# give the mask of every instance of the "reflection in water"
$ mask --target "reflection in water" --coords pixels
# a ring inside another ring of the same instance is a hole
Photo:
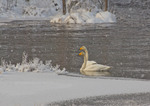
[[[6,23],[7,25],[0,26],[0,57],[8,61],[15,63],[21,62],[21,57],[23,52],[26,51],[28,54],[30,59],[34,57],[38,57],[42,60],[52,60],[53,65],[57,64],[61,65],[61,68],[65,67],[68,71],[78,73],[83,61],[82,57],[77,56],[79,52],[78,50],[82,45],[86,46],[89,52],[89,60],[94,60],[98,63],[113,66],[112,72],[112,76],[136,77],[141,78],[150,78],[149,70],[150,68],[150,35],[149,37],[150,30],[150,26],[145,22],[141,22],[144,24],[140,24],[137,22],[125,22],[114,24],[98,24],[76,25],[50,24],[49,21],[13,21],[15,22]]]

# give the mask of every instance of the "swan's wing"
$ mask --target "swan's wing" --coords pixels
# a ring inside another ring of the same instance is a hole
[[[87,61],[86,67],[88,67],[92,65],[97,64],[95,61]],[[84,63],[83,63],[80,69],[81,72],[83,69]]]
[[[94,64],[98,64],[94,61],[87,61],[87,63],[86,67]]]
[[[99,68],[104,71],[110,69],[111,67],[106,65],[98,64]]]
[[[105,65],[97,64],[92,64],[94,65],[90,65],[85,68],[84,71],[94,71],[92,72],[99,71],[105,71],[109,69],[110,69],[110,67]]]

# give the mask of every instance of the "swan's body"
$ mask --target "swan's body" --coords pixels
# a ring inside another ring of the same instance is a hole
[[[86,46],[85,48],[84,46],[80,48],[80,50],[84,50],[85,52],[86,53],[82,52],[78,54],[81,55],[85,56],[84,57],[84,64],[83,62],[81,69],[80,67],[80,72],[85,75],[98,75],[105,76],[110,74],[107,70],[111,69],[110,68],[110,66],[109,66],[98,64],[94,61],[88,61],[88,52],[86,48]]]

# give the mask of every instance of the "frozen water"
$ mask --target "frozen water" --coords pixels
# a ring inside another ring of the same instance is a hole
[[[45,105],[55,101],[59,101],[72,99],[79,98],[94,96],[110,95],[117,94],[143,93],[150,92],[150,85],[149,81],[145,81],[127,80],[122,80],[104,79],[100,79],[84,78],[76,77],[60,76],[53,72],[39,73],[34,73],[28,72],[24,73],[20,72],[5,72],[2,74],[0,74],[0,105],[3,106],[17,106],[15,105],[24,106],[32,106],[36,105],[45,106]]]

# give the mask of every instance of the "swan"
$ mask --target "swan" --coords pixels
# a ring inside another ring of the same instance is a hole
[[[84,56],[84,63],[83,63],[81,68],[80,69],[80,73],[84,75],[93,76],[99,75],[100,76],[107,76],[111,74],[107,71],[110,69],[110,66],[103,65],[95,63],[91,64],[91,62],[89,65],[87,64],[88,60],[87,61],[88,57],[87,59],[88,55],[85,54],[87,53],[84,53],[83,51],[78,54]]]
[[[94,61],[88,61],[88,51],[86,47],[84,46],[82,46],[82,48],[81,46],[79,50],[83,50],[85,52],[85,56],[87,60],[87,61],[86,65],[88,66],[94,64],[98,64]]]

